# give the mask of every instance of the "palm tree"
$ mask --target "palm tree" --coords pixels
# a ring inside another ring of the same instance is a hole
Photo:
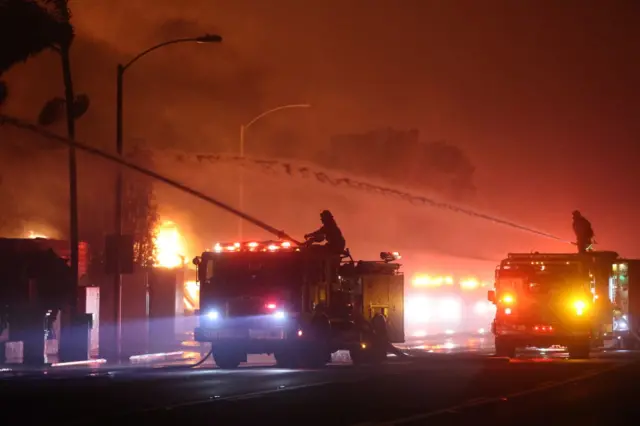
[[[36,1],[24,0],[0,0],[0,76],[14,65],[40,53],[47,49],[56,49],[65,44],[69,44],[73,37],[73,29],[68,20],[62,20],[48,10],[45,3],[39,5]],[[5,100],[8,94],[6,83],[0,80],[0,105]]]
[[[75,133],[74,96],[69,55],[74,35],[74,30],[70,21],[71,15],[68,5],[68,0],[0,0],[0,75],[19,62],[23,62],[47,49],[55,50],[60,54],[65,94],[67,133],[70,140],[75,140]],[[69,149],[70,226],[71,262],[73,277],[78,282],[78,245],[77,190],[77,173],[75,149],[72,145]],[[0,93],[5,93],[5,98],[7,90],[0,90]],[[0,94],[0,104],[3,98]]]
[[[2,80],[0,80],[0,104],[1,106],[6,99],[8,95],[8,88],[6,84],[7,83]]]
[[[46,0],[40,3],[32,0],[0,0],[0,75],[19,62],[23,62],[47,49],[59,50],[64,45],[70,45],[74,34],[73,28],[68,19],[63,19],[61,14],[52,12],[48,7],[49,4],[53,6],[61,1],[51,0]]]

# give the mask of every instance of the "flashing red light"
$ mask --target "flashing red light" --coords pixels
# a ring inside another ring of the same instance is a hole
[[[274,303],[269,303],[265,305],[266,308],[270,310],[273,310],[277,308],[277,305]]]

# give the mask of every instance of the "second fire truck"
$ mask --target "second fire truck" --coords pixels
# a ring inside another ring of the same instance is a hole
[[[640,325],[640,296],[636,276],[640,271],[640,261],[621,259],[616,252],[589,252],[585,254],[549,254],[539,253],[509,254],[496,269],[495,290],[489,291],[488,299],[496,305],[496,315],[492,325],[497,355],[513,357],[517,348],[528,346],[542,348],[558,345],[567,347],[571,358],[588,358],[592,347],[603,346],[605,339],[615,338],[624,346],[635,346]]]

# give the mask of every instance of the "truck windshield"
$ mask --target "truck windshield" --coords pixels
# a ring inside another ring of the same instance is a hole
[[[577,278],[566,274],[556,273],[538,273],[529,277],[529,289],[531,293],[540,293],[542,294],[547,293],[553,290],[563,289],[567,289],[573,286],[573,281]]]
[[[224,298],[247,296],[263,296],[286,290],[299,288],[301,281],[301,269],[299,263],[293,255],[275,255],[271,253],[252,253],[238,256],[230,255],[208,260],[206,278],[207,283],[201,288],[201,292],[213,297]]]
[[[588,288],[588,276],[581,272],[579,267],[572,265],[546,265],[542,268],[533,268],[528,265],[524,265],[520,268],[513,268],[526,277],[526,289],[529,293],[536,294],[548,294],[560,290],[578,290]],[[511,272],[504,275],[508,276]]]

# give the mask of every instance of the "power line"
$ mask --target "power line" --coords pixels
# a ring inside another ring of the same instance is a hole
[[[289,236],[283,231],[277,229],[236,209],[209,196],[171,179],[152,171],[129,162],[119,157],[89,146],[85,144],[62,137],[41,127],[16,118],[2,114],[0,114],[0,125],[5,124],[9,124],[21,129],[27,130],[69,146],[73,146],[78,149],[108,160],[150,177],[191,195],[216,206],[249,222],[280,238],[286,239],[301,244]]]

